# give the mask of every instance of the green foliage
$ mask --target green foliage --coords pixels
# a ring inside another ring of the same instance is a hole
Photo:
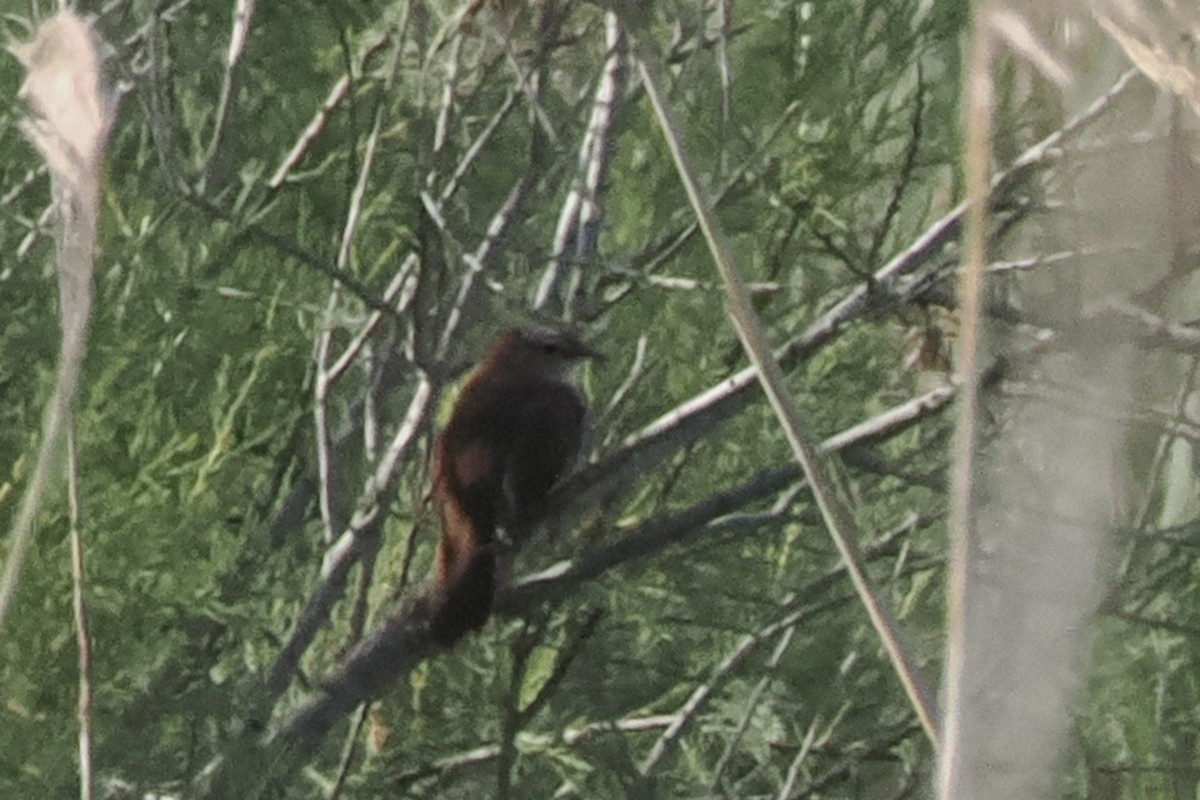
[[[313,505],[274,541],[268,527],[293,487],[315,478],[314,343],[329,329],[332,362],[363,328],[372,309],[346,281],[331,304],[334,265],[378,304],[405,259],[415,258],[413,301],[375,330],[372,363],[361,357],[329,391],[330,430],[352,442],[336,454],[346,514],[400,423],[422,373],[445,394],[497,328],[528,319],[565,198],[582,180],[576,164],[606,53],[603,13],[586,3],[519,3],[511,27],[500,10],[487,10],[462,34],[452,3],[259,3],[235,78],[228,128],[213,153],[233,7],[202,1],[107,5],[97,27],[114,46],[113,68],[130,85],[111,141],[91,343],[77,422],[93,658],[95,761],[103,796],[186,793],[249,725],[277,725],[345,656],[359,599],[371,625],[426,582],[438,523],[425,503],[432,411],[396,475],[371,583],[360,596],[357,573],[269,719],[249,719],[266,673],[319,581],[327,544]],[[778,792],[811,729],[814,746],[797,768],[797,790],[828,773],[827,796],[887,797],[930,758],[880,647],[850,589],[807,492],[792,481],[644,556],[624,562],[519,619],[498,620],[451,652],[425,662],[376,703],[350,762],[342,797],[531,797],[756,796]],[[725,33],[712,4],[661,2],[645,41],[664,55],[673,110],[734,249],[775,345],[790,342],[953,204],[964,6],[913,1],[803,3],[737,2]],[[677,244],[693,220],[655,121],[631,70],[615,106],[596,248],[566,266],[576,288],[572,316],[609,359],[588,373],[595,459],[619,452],[623,439],[746,367],[709,258],[695,234]],[[76,663],[64,494],[57,491],[39,520],[40,534],[0,647],[0,797],[58,798],[76,791]],[[57,338],[51,232],[39,222],[49,193],[11,107],[0,115],[0,237],[8,257],[0,273],[0,515],[12,517],[52,378]],[[598,552],[626,535],[792,461],[774,417],[753,385],[729,419],[623,477],[617,490],[523,550],[515,576]],[[950,423],[934,416],[843,460],[868,543],[919,516],[870,566],[928,665],[941,658],[942,468]],[[790,365],[789,379],[812,431],[828,437],[921,392],[920,377],[904,363],[922,309],[894,309],[843,327],[829,343]],[[1112,717],[1088,726],[1087,747],[1111,764],[1154,748],[1155,722],[1138,703],[1156,680],[1178,725],[1196,704],[1189,639],[1167,636],[1153,648],[1109,634],[1103,647],[1138,649],[1112,676],[1125,687]],[[339,771],[342,725],[280,796],[317,798]],[[513,227],[497,240],[461,309],[455,303],[497,212],[526,177],[531,183]],[[712,691],[661,760],[641,774],[649,752],[700,686]],[[361,398],[387,374],[375,453],[362,453]],[[554,46],[540,55],[535,17],[550,8],[562,15]],[[311,139],[280,183],[270,181],[317,116]],[[618,404],[607,406],[630,374],[641,336],[646,358]],[[460,310],[463,323],[438,359],[436,339]],[[21,80],[11,59],[0,63],[0,79],[13,95]],[[357,227],[342,262],[336,260],[352,206]],[[352,80],[322,118],[318,113],[348,69]],[[593,610],[603,616],[582,643],[572,638]],[[486,746],[509,747],[508,770],[495,754],[466,757]],[[360,199],[354,193],[370,147],[373,163]]]

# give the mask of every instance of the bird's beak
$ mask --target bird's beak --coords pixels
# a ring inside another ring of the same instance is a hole
[[[563,356],[571,360],[593,359],[598,362],[602,362],[606,359],[603,354],[571,333],[564,333],[559,342],[560,351]]]
[[[586,358],[591,359],[599,363],[605,362],[606,358],[604,354],[582,341],[577,340],[573,343],[574,348],[571,354],[573,357],[582,359]]]

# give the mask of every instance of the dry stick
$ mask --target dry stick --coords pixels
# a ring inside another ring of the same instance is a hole
[[[716,46],[716,61],[720,78],[721,92],[721,113],[722,139],[731,121],[731,72],[729,64],[728,50],[732,34],[732,21],[731,0],[719,0],[718,4],[719,24]],[[722,152],[727,152],[723,147]]]
[[[772,680],[771,674],[775,672],[790,646],[798,627],[792,626],[783,631],[770,658],[764,668],[764,673],[755,686],[745,704],[744,710],[736,728],[726,742],[722,755],[718,760],[709,783],[709,793],[714,794],[718,791],[725,771],[735,751],[739,747],[757,709],[762,695]],[[815,717],[809,732],[815,731],[816,721]]]
[[[266,184],[269,190],[278,189],[304,157],[312,145],[324,130],[333,112],[349,94],[351,83],[350,75],[342,75],[331,89],[322,104]],[[380,36],[368,49],[368,53],[378,49],[386,42],[386,36]]]
[[[439,196],[439,201],[435,206],[438,218],[444,204],[450,200],[460,187],[462,178],[481,155],[485,147],[492,139],[503,123],[517,106],[517,101],[521,98],[523,86],[518,85],[511,88],[497,110],[467,149],[444,186]]]
[[[244,780],[254,766],[270,765],[281,774],[312,757],[331,727],[365,701],[378,696],[392,682],[435,651],[427,630],[427,612],[419,596],[388,615],[321,685],[319,692],[296,709],[282,724],[275,738],[255,752],[232,750],[218,769],[217,787],[236,784]],[[768,470],[739,487],[704,500],[691,508],[646,524],[621,539],[566,566],[561,565],[523,580],[497,597],[497,613],[503,616],[523,613],[550,598],[570,593],[580,584],[618,566],[638,561],[694,534],[727,530],[719,521],[712,521],[764,496],[785,488],[799,477],[795,463],[779,469]],[[796,592],[801,599],[830,589],[843,579],[844,561]],[[910,529],[909,522],[869,546],[868,560],[893,552],[898,539]],[[797,624],[803,618],[790,611],[782,627]],[[922,404],[925,414],[935,413],[941,406]],[[765,634],[775,636],[781,628],[773,625]],[[731,519],[729,528],[745,527]],[[208,797],[224,797],[218,793],[209,793]],[[869,440],[878,430],[865,434]],[[892,432],[905,429],[903,423]]]
[[[870,282],[856,286],[795,339],[780,350],[780,361],[791,366],[807,358],[830,342],[844,326],[873,312],[909,301],[924,294],[940,276],[941,267],[928,263],[959,235],[966,204],[960,204],[935,221],[908,246],[873,274]],[[731,417],[748,404],[747,394],[757,375],[754,365],[729,376],[667,412],[624,440],[622,448],[610,457],[585,467],[565,482],[565,497],[584,490],[598,495],[641,466],[696,440],[717,424]],[[1139,73],[1130,69],[1090,106],[1030,148],[992,181],[993,204],[1006,198],[1013,187],[1037,169],[1057,159],[1064,147],[1114,106],[1117,99],[1129,91]],[[794,113],[795,103],[785,113]]]
[[[630,366],[628,375],[621,385],[614,392],[603,410],[606,415],[610,415],[615,411],[634,388],[645,372],[645,363],[648,344],[648,337],[644,334],[638,338],[633,361]],[[610,443],[615,434],[610,434],[605,440],[605,444]]]
[[[817,727],[820,717],[815,717],[808,728],[799,750],[790,765],[784,782],[777,795],[778,800],[785,800],[794,796],[793,792],[800,773],[800,769],[810,752],[816,739]]]
[[[958,372],[961,381],[958,426],[951,483],[950,566],[947,596],[947,638],[944,682],[946,703],[945,736],[937,780],[937,797],[948,800],[959,797],[963,778],[959,737],[964,687],[962,681],[965,658],[965,605],[972,536],[971,513],[978,440],[977,413],[979,391],[978,358],[983,269],[986,262],[991,92],[991,33],[981,11],[976,8],[971,54],[967,74],[967,125],[964,156],[966,198],[965,260],[959,276],[960,331],[958,346]]]
[[[70,523],[70,543],[72,559],[73,607],[78,652],[79,674],[79,692],[77,716],[79,725],[80,800],[91,800],[94,795],[94,782],[91,753],[92,729],[91,649],[90,632],[85,594],[84,552],[80,527],[80,499],[75,429],[72,423],[67,430],[68,464],[68,492]]]
[[[324,130],[333,112],[349,94],[352,84],[352,76],[343,74],[331,89],[323,102],[288,153],[267,182],[267,187],[271,190],[276,190],[282,185],[307,154],[311,147]],[[388,28],[369,40],[360,53],[357,66],[360,72],[365,70],[371,58],[387,44],[393,32],[393,28]]]
[[[340,794],[357,750],[358,739],[370,712],[371,703],[367,702],[360,706],[345,741],[338,769],[332,786],[327,795],[327,800],[335,800]]]
[[[435,126],[433,148],[434,155],[440,154],[444,148],[448,139],[452,113],[455,107],[455,101],[457,96],[461,65],[461,54],[464,38],[460,36],[452,40],[450,53],[447,59],[449,69],[443,84],[442,100]],[[430,181],[434,175],[430,174]]]
[[[239,68],[248,38],[257,0],[236,0],[231,28],[229,45],[225,61],[225,71],[217,111],[217,116],[206,162],[202,171],[202,185],[210,188],[218,160],[219,153],[229,127],[232,116],[233,100],[237,90],[241,71]]]
[[[334,282],[326,309],[324,329],[319,337],[317,345],[317,371],[314,389],[314,423],[317,440],[318,482],[319,507],[324,529],[324,542],[332,545],[335,535],[335,525],[340,526],[341,521],[335,513],[334,498],[337,489],[334,485],[336,477],[333,473],[331,442],[327,420],[327,402],[329,390],[339,373],[331,373],[327,368],[333,337],[333,316],[341,295],[339,283]],[[378,142],[384,119],[383,105],[381,101],[376,107],[372,128],[367,140],[363,161],[356,183],[352,191],[335,263],[335,268],[342,272],[349,271],[352,245],[361,220],[363,203],[374,162]]]
[[[608,12],[605,16],[605,42],[608,55],[593,97],[588,123],[579,146],[577,175],[560,210],[551,246],[551,257],[536,288],[533,309],[543,310],[558,292],[564,266],[570,262],[586,262],[594,259],[601,214],[599,203],[614,153],[613,138],[618,106],[625,88],[627,68],[623,34],[615,14]],[[563,310],[570,313],[572,303],[567,301]]]
[[[313,391],[313,419],[318,478],[317,483],[318,507],[323,529],[323,541],[326,546],[331,545],[335,538],[334,526],[341,521],[335,519],[333,504],[334,488],[333,444],[328,423],[327,400],[331,382],[327,367],[332,347],[334,314],[341,296],[340,284],[335,281],[331,287],[325,310],[322,328],[315,344],[314,360],[316,369]]]
[[[405,419],[384,456],[348,529],[327,552],[322,572],[322,582],[317,586],[268,672],[265,702],[268,709],[286,688],[303,655],[341,596],[351,568],[368,548],[368,539],[377,536],[387,514],[387,504],[379,501],[395,490],[399,465],[416,442],[423,423],[429,413],[434,393],[432,384],[423,377],[413,396]]]
[[[367,617],[369,594],[380,543],[376,538],[373,544],[362,557],[357,590],[349,626],[350,630],[345,647],[347,651],[361,640]],[[372,702],[368,700],[361,704],[347,733],[334,783],[327,796],[328,800],[335,800],[340,793],[354,759],[359,738],[371,708]]]
[[[435,355],[439,361],[445,358],[464,320],[466,307],[481,285],[486,266],[497,258],[502,240],[515,225],[522,212],[523,205],[537,185],[539,176],[528,173],[516,182],[502,206],[493,217],[482,241],[473,253],[462,255],[464,269],[444,325],[438,339]]]
[[[856,541],[858,537],[851,515],[834,489],[834,476],[815,446],[787,389],[782,372],[770,350],[747,291],[735,267],[729,247],[709,210],[694,176],[659,86],[656,69],[648,62],[643,48],[635,47],[637,63],[660,125],[697,218],[726,285],[731,315],[748,356],[755,365],[763,387],[810,484],[811,490],[837,548],[847,565],[849,575],[875,627],[929,739],[935,748],[939,747],[935,701],[919,672],[919,668],[903,640],[894,617],[871,585],[863,567]]]
[[[383,298],[386,303],[393,303],[398,314],[404,314],[415,297],[416,279],[413,273],[419,262],[416,253],[409,253],[400,265],[384,293]],[[372,311],[362,326],[328,370],[330,380],[337,380],[353,363],[383,319],[381,312]]]

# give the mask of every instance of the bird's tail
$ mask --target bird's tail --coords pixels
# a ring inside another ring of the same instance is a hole
[[[430,627],[431,638],[440,645],[450,646],[467,634],[482,627],[490,616],[496,587],[496,555],[494,546],[490,544],[474,549],[465,555],[466,563],[456,570],[453,581],[435,587]]]

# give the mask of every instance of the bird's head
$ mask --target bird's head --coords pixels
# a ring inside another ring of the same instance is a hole
[[[487,361],[493,368],[524,374],[558,378],[565,377],[572,366],[587,358],[601,359],[601,354],[572,334],[548,329],[510,329],[501,335],[490,351]]]

